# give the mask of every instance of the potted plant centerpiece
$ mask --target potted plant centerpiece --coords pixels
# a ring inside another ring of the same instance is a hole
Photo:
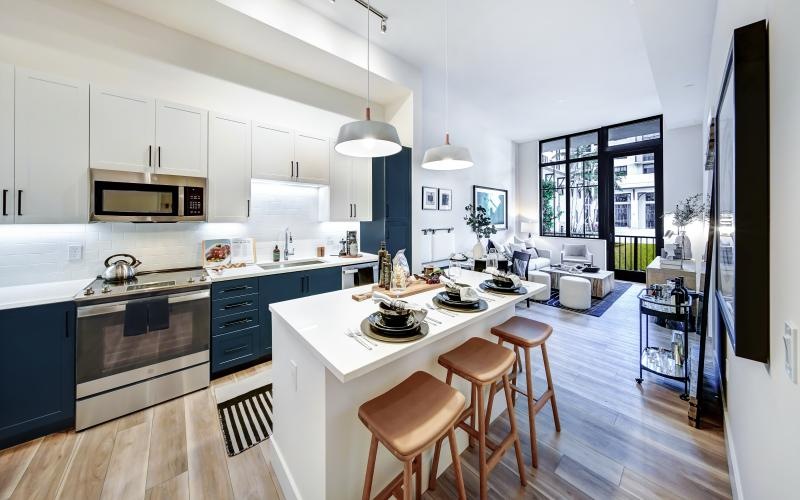
[[[497,232],[485,208],[481,206],[476,206],[470,204],[465,207],[466,213],[464,218],[469,228],[477,235],[477,242],[473,249],[473,257],[477,259],[484,257],[484,248],[480,238],[485,237],[489,237]]]
[[[691,240],[686,235],[686,227],[690,224],[697,221],[705,220],[709,201],[701,194],[694,194],[677,203],[673,212],[669,212],[664,215],[672,215],[672,221],[677,230],[677,235],[674,242],[676,249],[676,254],[680,254],[680,259],[692,259]]]

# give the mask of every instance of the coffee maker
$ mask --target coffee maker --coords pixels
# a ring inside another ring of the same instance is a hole
[[[347,255],[351,257],[357,257],[359,254],[358,242],[357,237],[357,231],[353,230],[351,231],[347,231],[346,242],[347,251]]]

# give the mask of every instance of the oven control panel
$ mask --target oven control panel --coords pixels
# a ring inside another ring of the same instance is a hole
[[[200,216],[204,215],[204,191],[202,187],[184,186],[184,216]]]

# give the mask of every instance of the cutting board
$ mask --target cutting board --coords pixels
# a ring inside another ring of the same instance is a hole
[[[390,291],[382,288],[378,285],[373,285],[373,290],[387,295],[393,298],[402,298],[428,291],[443,287],[442,283],[429,284],[422,280],[418,280],[408,285],[405,290],[399,291]],[[373,292],[366,292],[359,294],[353,294],[352,298],[357,301],[362,301],[371,298]]]

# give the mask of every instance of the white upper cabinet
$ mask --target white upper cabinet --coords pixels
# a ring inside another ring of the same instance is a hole
[[[208,222],[237,222],[246,221],[249,216],[250,206],[251,166],[251,126],[249,121],[232,117],[212,113],[210,117],[209,132],[209,164],[208,171],[209,207]]]
[[[315,136],[296,131],[295,136],[295,177],[297,181],[309,183],[325,185],[329,183],[330,167],[330,143],[328,138]]]
[[[202,177],[207,177],[207,167],[208,111],[198,108],[158,100],[156,104],[156,149],[154,163],[156,165],[155,172],[163,174]]]
[[[14,71],[12,65],[0,64],[0,225],[13,223],[16,205],[15,200],[14,175]]]
[[[352,179],[353,179],[351,199],[354,204],[354,215],[356,220],[363,221],[372,221],[372,158],[353,158],[352,169]]]
[[[330,187],[321,203],[328,202],[327,218],[324,213],[321,218],[333,221],[368,221],[372,219],[372,171],[370,158],[354,158],[342,155],[334,152],[331,170]]]
[[[16,195],[16,223],[84,223],[88,221],[89,109],[89,83],[74,81],[17,68],[15,82],[15,166],[14,171]]]
[[[295,179],[295,169],[294,158],[295,154],[294,135],[292,130],[260,123],[254,123],[252,129],[252,144],[253,154],[252,177],[258,179],[290,181]]]
[[[91,119],[90,166],[94,168],[140,172],[152,172],[155,151],[155,99],[93,87],[91,91]]]

